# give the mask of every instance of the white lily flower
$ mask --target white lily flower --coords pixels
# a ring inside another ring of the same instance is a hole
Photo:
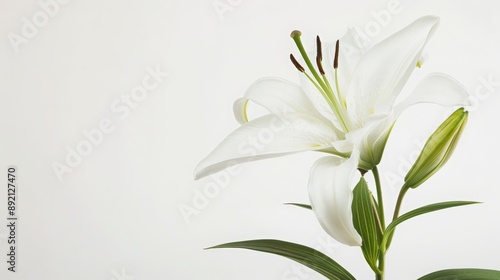
[[[302,87],[290,82],[277,78],[262,78],[249,87],[243,98],[236,100],[234,107],[235,118],[243,125],[233,132],[204,159],[200,162],[195,171],[196,179],[212,174],[232,165],[309,150],[322,151],[346,157],[356,145],[361,153],[360,168],[369,169],[380,161],[384,145],[391,128],[398,116],[407,108],[415,104],[427,102],[445,106],[464,106],[470,104],[466,89],[454,79],[444,74],[432,73],[421,81],[410,96],[397,104],[393,103],[416,66],[425,45],[440,21],[437,17],[427,16],[417,20],[405,28],[366,51],[356,45],[355,40],[357,35],[351,28],[341,40],[336,53],[335,43],[325,48],[330,54],[321,65],[325,72],[320,79],[323,83],[329,79],[335,81],[337,89],[325,92],[313,78],[309,79],[305,71],[301,74]],[[253,101],[269,110],[269,114],[251,121],[247,119],[246,108],[249,101]],[[338,56],[338,69],[333,68],[334,56]],[[338,103],[338,108],[334,107],[334,102]],[[294,33],[297,39],[299,33]]]
[[[352,171],[358,168],[368,170],[379,163],[390,131],[398,116],[408,107],[418,103],[433,103],[444,106],[463,106],[468,104],[469,98],[466,89],[452,78],[444,74],[431,74],[422,80],[407,98],[395,105],[396,99],[421,57],[423,48],[438,26],[439,18],[432,16],[427,16],[419,19],[400,31],[367,50],[356,45],[356,33],[352,29],[335,44],[323,47],[318,37],[318,45],[316,63],[318,70],[313,66],[300,41],[300,32],[292,31],[292,37],[296,43],[311,75],[291,56],[292,61],[301,73],[301,86],[278,78],[263,78],[251,85],[243,97],[234,103],[234,113],[241,126],[224,139],[195,169],[195,179],[212,174],[232,165],[305,151],[319,151],[347,159],[354,150],[359,150],[359,155],[344,162],[328,158],[317,162],[311,173],[310,190],[317,190],[316,183],[329,178],[328,171],[345,174],[346,171],[333,171],[342,166],[351,166]],[[331,209],[337,213],[315,211],[323,226],[333,237],[348,245],[359,245],[359,239],[349,217],[351,192],[331,190],[336,195],[334,201],[346,201],[336,206],[322,204],[325,200],[315,199],[312,193],[313,209]],[[250,100],[268,109],[269,114],[249,121],[245,110]],[[341,220],[350,224],[343,229],[328,224],[335,219],[324,215],[342,215]],[[341,182],[335,179],[335,184],[325,183],[325,188],[337,188]],[[336,234],[334,228],[350,232]],[[351,164],[354,160],[359,161],[357,167]],[[350,240],[341,236],[354,236]],[[323,57],[323,48],[328,55]]]

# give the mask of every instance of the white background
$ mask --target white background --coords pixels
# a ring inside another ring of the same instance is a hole
[[[0,186],[0,279],[7,279],[301,279],[323,279],[319,275],[281,257],[243,250],[203,250],[203,248],[230,241],[264,238],[282,239],[319,248],[342,264],[359,279],[373,279],[358,248],[348,248],[328,239],[310,211],[282,205],[286,202],[308,203],[306,187],[309,167],[321,154],[308,153],[242,165],[238,175],[230,176],[229,183],[208,201],[208,206],[188,217],[181,215],[180,207],[194,207],[195,194],[217,180],[211,177],[194,182],[192,175],[195,165],[238,125],[232,114],[232,104],[254,80],[264,76],[279,76],[298,83],[298,75],[288,59],[289,52],[298,53],[288,35],[292,29],[301,29],[306,47],[313,49],[314,35],[321,34],[323,41],[332,42],[342,36],[347,27],[370,28],[373,42],[379,41],[423,15],[432,14],[441,16],[441,25],[426,49],[429,56],[422,69],[416,70],[406,90],[427,73],[438,71],[448,73],[463,83],[475,98],[467,128],[455,153],[447,165],[423,186],[408,193],[402,211],[443,200],[478,200],[484,204],[448,210],[412,220],[399,227],[387,259],[387,279],[413,279],[435,270],[453,267],[476,267],[500,269],[500,188],[498,184],[498,116],[500,83],[483,86],[482,80],[500,81],[500,20],[497,1],[418,1],[400,0],[397,11],[381,21],[376,21],[391,1],[284,1],[179,1],[86,1],[72,0],[62,6],[29,38],[15,46],[8,37],[22,36],[23,17],[33,23],[33,16],[43,10],[38,1],[1,1],[0,6],[0,145]],[[444,112],[433,107],[420,106],[406,113],[399,121],[390,140],[380,169],[385,187],[387,215],[391,212],[404,171],[419,148],[418,144],[442,121]],[[18,273],[7,272],[6,167],[11,164],[18,165]],[[67,149],[74,149],[86,138],[81,131],[97,129],[102,119],[109,119],[115,128],[59,181],[53,169],[53,163],[66,164]],[[126,95],[148,75],[147,67],[158,68],[170,75],[123,119],[110,108],[122,95]],[[217,13],[213,3],[228,4],[231,9]]]

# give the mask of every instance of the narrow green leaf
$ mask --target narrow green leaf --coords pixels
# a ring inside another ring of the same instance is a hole
[[[223,248],[242,248],[279,255],[290,259],[302,264],[316,271],[331,280],[355,280],[355,278],[345,269],[339,264],[321,252],[303,245],[288,242],[279,240],[248,240],[223,244],[208,248],[206,249]]]
[[[379,254],[379,245],[378,238],[377,219],[375,207],[377,206],[373,202],[373,197],[369,189],[363,176],[353,191],[353,196],[352,209],[354,226],[362,238],[362,244],[361,248],[364,256],[370,266],[376,273],[378,272],[377,261]]]
[[[310,205],[297,203],[285,203],[285,205],[291,205],[307,209],[312,210],[312,207]]]
[[[467,268],[463,269],[451,269],[438,271],[424,276],[417,280],[480,280],[496,280],[500,279],[500,271],[483,269],[476,269]]]
[[[433,204],[421,207],[404,214],[399,217],[393,221],[388,225],[383,237],[381,247],[384,252],[387,248],[386,247],[388,239],[391,237],[393,231],[395,230],[396,226],[407,220],[420,215],[448,208],[462,206],[479,203],[480,202],[468,201],[451,201],[449,202],[445,202]]]

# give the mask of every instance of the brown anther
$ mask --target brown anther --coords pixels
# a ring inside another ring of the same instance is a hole
[[[301,72],[305,72],[305,70],[295,58],[292,53],[291,55],[290,53],[290,59],[295,67]]]
[[[318,69],[321,75],[325,75],[325,73],[323,69],[321,60],[319,56],[317,58],[316,56],[316,61]]]
[[[321,41],[319,36],[317,36],[316,39],[317,50],[316,63],[319,71],[321,75],[324,75],[325,73],[322,66],[322,48]]]
[[[317,51],[317,59],[318,57],[321,62],[322,60],[322,50],[321,41],[319,36],[316,37]]]
[[[335,51],[334,64],[334,69],[337,69],[338,67],[338,63],[339,47],[339,40],[337,40],[336,45]]]

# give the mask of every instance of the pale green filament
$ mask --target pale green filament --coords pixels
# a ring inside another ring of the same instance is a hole
[[[336,89],[337,93],[337,97],[340,103],[344,110],[347,110],[347,106],[346,101],[342,96],[340,90],[338,77],[338,73],[337,69],[334,69],[335,81]]]
[[[332,94],[333,92],[333,90],[327,78],[326,79],[326,75],[322,74],[322,76],[323,80],[327,87],[329,92],[327,93],[331,94],[328,96],[332,99],[336,97]]]

